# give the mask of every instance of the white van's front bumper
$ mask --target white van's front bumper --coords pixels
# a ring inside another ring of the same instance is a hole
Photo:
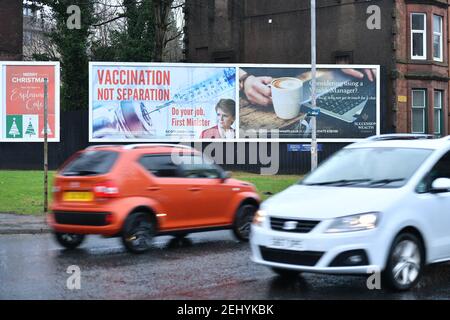
[[[252,252],[252,260],[257,263],[268,266],[308,272],[322,273],[363,274],[380,271],[384,268],[388,245],[379,234],[376,229],[372,230],[341,233],[324,233],[321,227],[308,233],[280,232],[269,228],[252,225],[250,244]],[[367,258],[365,263],[345,264],[332,265],[336,258],[341,254],[352,256],[353,252],[359,253],[364,252]],[[280,246],[280,243],[287,244],[287,246]]]

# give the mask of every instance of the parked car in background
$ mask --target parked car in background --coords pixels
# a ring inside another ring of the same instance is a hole
[[[330,158],[297,184],[270,198],[263,203],[252,224],[251,240],[252,258],[255,262],[272,268],[275,272],[284,277],[292,277],[301,272],[311,272],[341,274],[363,274],[380,269],[384,283],[394,289],[405,290],[412,288],[419,280],[425,265],[450,260],[450,137],[431,139],[427,136],[405,135],[380,135],[348,146]]]
[[[53,230],[57,241],[63,246],[71,249],[79,246],[87,234],[96,234],[106,236],[120,236],[126,248],[131,252],[140,253],[149,250],[153,236],[160,235],[173,235],[181,237],[193,232],[227,229],[232,229],[237,238],[244,241],[248,240],[251,222],[258,207],[260,199],[254,186],[249,183],[230,178],[229,174],[213,163],[203,158],[201,153],[192,148],[180,145],[154,144],[140,145],[93,146],[75,154],[56,174],[53,189],[53,201],[47,221]]]

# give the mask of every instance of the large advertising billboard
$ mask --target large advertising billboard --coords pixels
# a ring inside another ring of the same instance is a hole
[[[90,118],[90,141],[112,141],[153,140],[157,141],[174,140],[194,140],[206,138],[219,138],[219,125],[216,121],[220,112],[219,107],[226,109],[227,114],[221,117],[230,116],[230,124],[223,136],[234,140],[236,130],[234,121],[236,110],[236,70],[232,67],[194,67],[154,64],[122,65],[91,64],[90,74],[91,84],[90,97],[91,101]]]
[[[304,67],[288,66],[255,66],[251,67],[241,66],[239,71],[242,77],[246,79],[240,89],[239,116],[239,122],[240,138],[251,132],[255,132],[258,138],[266,130],[270,132],[275,132],[279,139],[311,139],[311,116],[314,112],[311,99],[311,66]],[[316,105],[319,110],[317,117],[317,138],[321,140],[341,141],[346,140],[362,139],[379,133],[379,66],[358,67],[354,66],[335,66],[319,66],[316,79]]]
[[[44,139],[44,79],[48,78],[48,125],[47,129],[48,141],[53,142],[59,142],[59,63],[55,62],[0,62],[1,77],[0,86],[0,99],[1,103],[0,112],[0,141],[9,142],[42,142]]]
[[[309,141],[311,137],[311,67],[306,65],[196,64],[135,63],[117,63],[91,62],[90,67],[90,87],[89,138],[91,142],[152,142],[175,141],[179,142],[212,141],[279,141],[294,142]],[[319,65],[317,73],[317,106],[320,111],[317,117],[317,136],[320,141],[351,142],[380,133],[379,66],[331,65]]]

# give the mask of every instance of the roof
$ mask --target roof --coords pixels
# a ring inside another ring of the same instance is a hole
[[[144,150],[156,153],[164,153],[173,152],[174,150],[181,151],[196,151],[196,149],[189,146],[184,145],[180,144],[160,144],[154,143],[152,144],[140,144],[118,145],[95,145],[87,147],[85,150],[98,150],[102,149],[109,150],[125,151],[130,150]]]
[[[347,148],[404,148],[409,148],[430,149],[434,150],[442,148],[450,145],[450,136],[445,137],[437,139],[426,139],[428,138],[420,139],[394,139],[384,140],[368,139],[358,142],[352,144],[346,147]]]

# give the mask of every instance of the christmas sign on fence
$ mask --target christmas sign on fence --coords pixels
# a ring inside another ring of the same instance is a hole
[[[39,142],[43,141],[44,135],[44,79],[48,78],[48,94],[47,98],[48,114],[48,140],[52,142],[59,142],[59,89],[60,85],[59,72],[59,63],[55,62],[0,62],[0,69],[1,73],[0,82],[0,141],[19,142]]]

